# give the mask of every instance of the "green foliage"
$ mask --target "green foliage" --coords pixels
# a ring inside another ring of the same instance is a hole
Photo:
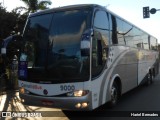
[[[12,10],[12,12],[8,12],[1,4],[0,2],[0,26],[1,24],[0,31],[0,42],[4,39],[12,34],[16,34],[18,33],[22,34],[23,30],[27,17],[30,12],[36,12],[37,10],[41,10],[48,9],[47,5],[51,5],[51,2],[48,0],[20,0],[26,4],[26,7],[18,7]],[[24,12],[23,11],[27,11],[25,12]],[[22,14],[22,12],[24,13]]]
[[[21,14],[23,10],[26,10],[26,8],[22,7],[18,7],[14,9],[13,9],[11,13],[15,15],[16,15],[16,23],[14,29],[15,33],[19,33],[22,34],[25,24],[27,19],[28,13],[26,12],[22,14]]]
[[[26,7],[18,7],[14,9],[10,12],[9,12],[0,4],[0,37],[0,42],[1,44],[2,40],[10,36],[11,35],[20,33],[21,34],[22,34],[28,14],[31,12],[36,12],[37,10],[41,10],[48,9],[48,5],[51,5],[51,2],[48,0],[20,0],[26,4]],[[12,41],[14,42],[10,42],[7,47],[7,57],[9,61],[15,54],[17,55],[20,54],[16,51],[20,49],[20,44],[17,40],[17,42]]]
[[[31,12],[33,13],[37,11],[37,10],[41,10],[48,9],[48,7],[47,6],[52,4],[53,3],[49,0],[22,0],[20,1],[24,2],[28,10],[28,13]]]
[[[6,11],[6,9],[1,6],[1,3],[0,5],[0,17],[1,15],[0,20],[0,25],[1,23],[0,32],[0,40],[1,40],[9,35],[10,35],[11,31],[13,31],[15,20],[15,15],[12,14]]]
[[[4,9],[0,3],[0,25],[1,23],[0,32],[0,41],[1,41],[12,34],[14,34],[18,33],[22,34],[22,33],[25,23],[27,16],[27,14],[25,14],[21,15],[19,10],[20,10],[19,8],[15,9],[11,12],[7,12],[5,8]]]
[[[13,10],[11,11],[13,12],[10,12],[6,11],[6,10],[1,4],[0,2],[0,25],[1,23],[0,32],[0,41],[5,38],[11,35],[11,34],[18,33],[18,31],[21,35],[28,15],[30,11],[31,12],[35,12],[40,9],[42,10],[45,9],[49,8],[46,6],[51,4],[52,3],[48,0],[20,0],[26,4],[27,8],[23,7],[18,7]],[[25,11],[23,10],[28,11],[22,14],[22,11]]]

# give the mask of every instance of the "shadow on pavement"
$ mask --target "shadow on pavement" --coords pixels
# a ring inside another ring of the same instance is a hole
[[[19,113],[23,112],[27,113],[34,112],[40,108],[35,107],[37,108],[35,109],[36,108],[32,108],[28,106],[26,106],[21,103],[21,99],[19,97],[19,92],[15,90],[10,91],[12,90],[8,91],[2,92],[4,93],[0,95],[0,111],[5,112],[12,112],[10,113],[16,112],[14,113],[21,112]],[[21,120],[30,120],[30,118],[20,117],[22,118],[14,117],[12,119],[12,117],[5,114],[5,116],[9,116],[7,117],[0,117],[1,120],[18,120],[16,119]],[[34,118],[34,120],[39,120],[35,118]]]

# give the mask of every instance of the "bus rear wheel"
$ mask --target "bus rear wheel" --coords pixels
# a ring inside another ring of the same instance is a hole
[[[111,94],[110,92],[111,98],[111,100],[109,102],[109,107],[111,108],[115,106],[118,102],[120,95],[119,87],[118,86],[116,82],[114,82],[111,88]]]
[[[151,83],[152,85],[153,80],[153,76],[151,71],[149,71],[147,75],[147,79],[146,84],[148,87]]]

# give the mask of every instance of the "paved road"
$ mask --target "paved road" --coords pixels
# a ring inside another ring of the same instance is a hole
[[[25,106],[22,104],[17,91],[9,91],[0,96],[0,111],[14,111],[18,112],[23,111],[33,112],[37,112],[43,116],[47,116],[45,117],[30,117],[26,118],[24,117],[20,118],[16,117],[10,118],[12,117],[4,117],[0,118],[2,120],[59,120],[78,119],[83,119],[88,118],[98,120],[102,119],[113,120],[125,120],[123,119],[135,120],[135,117],[128,117],[131,113],[148,111],[155,112],[159,111],[159,117],[160,115],[160,104],[159,106],[160,98],[160,73],[155,79],[152,85],[148,86],[141,86],[123,95],[120,101],[117,106],[116,105],[113,109],[109,109],[105,106],[102,107],[98,109],[94,112],[75,112],[63,112],[59,109],[49,108],[37,107],[29,106]],[[136,119],[152,120],[152,119],[156,120],[160,119],[160,116],[159,118],[155,117],[154,118],[148,117],[136,117]],[[108,117],[108,115],[115,116],[113,115],[118,115],[118,116],[122,115],[122,117]],[[126,112],[129,111],[131,112]]]

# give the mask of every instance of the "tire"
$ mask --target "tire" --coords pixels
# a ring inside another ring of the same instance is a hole
[[[149,71],[147,75],[147,79],[146,84],[148,86],[152,84],[153,82],[153,76],[151,71]]]
[[[111,108],[117,105],[118,102],[120,97],[120,91],[118,86],[116,82],[114,82],[111,88],[111,94],[110,92],[111,98],[111,100],[109,102],[109,108]]]

